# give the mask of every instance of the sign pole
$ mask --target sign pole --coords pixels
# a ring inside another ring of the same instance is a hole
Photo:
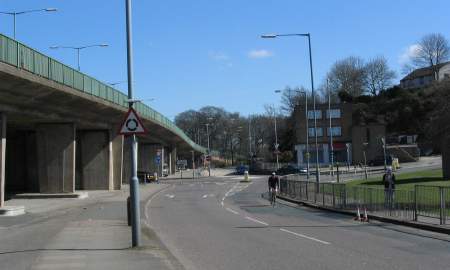
[[[141,230],[140,225],[139,188],[139,184],[137,176],[137,142],[136,135],[134,134],[128,139],[131,139],[131,168],[130,191],[131,209],[131,213],[132,221],[131,219],[132,229],[132,246],[136,247],[140,246],[140,238]],[[126,18],[127,60],[128,90],[129,108],[133,108],[133,66],[132,43],[132,33],[131,4],[131,0],[126,0]]]

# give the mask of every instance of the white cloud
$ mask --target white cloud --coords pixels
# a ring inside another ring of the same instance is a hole
[[[270,57],[273,56],[273,53],[270,51],[263,49],[259,49],[261,50],[252,50],[248,52],[248,57],[253,59],[264,58]]]
[[[420,47],[418,44],[414,44],[404,49],[403,53],[399,56],[399,63],[402,65],[407,64],[410,60],[410,59],[418,54]]]
[[[219,51],[209,51],[208,54],[209,58],[216,61],[225,61],[229,60],[229,56],[223,52]]]

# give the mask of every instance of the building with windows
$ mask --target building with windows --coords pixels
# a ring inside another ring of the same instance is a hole
[[[334,161],[343,164],[364,164],[364,154],[367,162],[376,160],[383,157],[383,146],[381,138],[385,136],[385,125],[381,123],[357,124],[354,120],[354,105],[349,103],[340,103],[338,104],[331,104],[331,109],[328,108],[328,104],[316,104],[316,111],[308,108],[308,112],[305,112],[305,106],[301,105],[296,106],[294,112],[295,124],[296,142],[295,149],[299,166],[306,166],[308,157],[311,165],[316,162],[315,132],[317,132],[319,163],[323,165],[330,164],[332,156]],[[317,131],[314,127],[314,114],[316,115],[317,123]],[[307,140],[308,142],[309,153],[307,151]],[[331,145],[331,136],[333,142]]]
[[[446,62],[430,67],[420,68],[414,70],[403,78],[400,82],[400,86],[406,89],[411,88],[415,88],[424,87],[429,85],[435,81],[441,81],[446,79],[450,79],[450,62]]]

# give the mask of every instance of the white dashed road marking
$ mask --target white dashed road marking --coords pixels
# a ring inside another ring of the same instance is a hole
[[[240,214],[236,211],[230,208],[226,208],[226,210],[234,214],[238,215]]]
[[[255,219],[248,216],[245,217],[245,218],[251,221],[267,226],[269,225],[268,223]]]
[[[302,234],[297,233],[281,228],[280,229],[281,231],[295,235],[299,237],[304,238],[321,243],[323,244],[330,245],[331,243],[317,239],[317,238],[310,237]]]

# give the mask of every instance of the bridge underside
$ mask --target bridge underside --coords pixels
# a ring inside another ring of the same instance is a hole
[[[6,64],[0,63],[0,132],[2,139],[0,145],[0,162],[1,190],[8,193],[25,192],[57,193],[72,192],[78,189],[104,189],[108,190],[119,189],[129,178],[130,156],[126,138],[116,133],[126,112],[126,108],[38,76]],[[169,130],[147,119],[143,119],[143,123],[150,133],[138,138],[138,170],[149,172],[161,172],[163,167],[155,164],[156,151],[163,152],[163,160],[170,172],[174,172],[177,153],[189,152],[191,148],[186,142]],[[2,191],[0,204],[5,198]]]

